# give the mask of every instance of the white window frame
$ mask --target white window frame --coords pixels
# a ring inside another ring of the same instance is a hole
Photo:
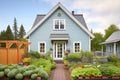
[[[43,54],[46,53],[46,42],[44,41],[39,41],[38,44],[38,52]],[[44,43],[45,45],[45,51],[44,52],[40,52],[40,43]]]
[[[81,52],[81,42],[79,41],[74,41],[73,44],[73,52],[75,53],[79,53],[79,52],[75,52],[75,43],[79,43],[80,45],[80,50]]]
[[[53,30],[65,30],[66,28],[66,23],[65,19],[53,19]],[[64,22],[64,29],[60,29],[60,20],[63,20]],[[55,29],[55,21],[58,20],[59,20],[59,28],[57,29]]]

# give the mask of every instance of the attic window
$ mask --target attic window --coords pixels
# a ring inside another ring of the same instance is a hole
[[[63,19],[54,19],[53,24],[53,29],[56,30],[65,30],[65,20]]]

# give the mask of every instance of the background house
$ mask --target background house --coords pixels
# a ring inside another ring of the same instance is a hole
[[[104,54],[108,56],[109,55],[114,55],[112,54],[117,55],[118,55],[118,58],[120,58],[120,30],[113,32],[111,36],[110,37],[109,36],[107,40],[106,38],[106,41],[101,44],[106,45],[106,50]]]
[[[31,29],[25,36],[25,38],[29,38],[29,40],[31,43],[29,48],[31,49],[29,50],[37,51],[41,53],[46,53],[51,48],[53,49],[53,53],[52,55],[54,60],[62,60],[64,56],[64,51],[69,49],[70,53],[77,53],[81,51],[79,50],[91,51],[91,40],[94,36],[90,33],[85,22],[82,14],[74,14],[74,10],[72,13],[67,10],[61,3],[58,3],[55,7],[51,8],[53,9],[45,15],[37,15],[37,16],[33,25]]]

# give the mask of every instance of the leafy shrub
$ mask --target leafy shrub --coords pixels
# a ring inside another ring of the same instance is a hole
[[[81,58],[82,56],[82,54],[78,53],[71,53],[70,55],[69,53],[67,57],[70,58]]]
[[[31,64],[36,66],[39,67],[44,70],[45,70],[49,75],[52,68],[52,62],[50,60],[42,59],[35,59],[31,61]]]
[[[100,72],[101,70],[102,75],[107,76],[120,76],[120,68],[117,67],[112,65],[108,66],[107,65],[99,67]]]
[[[30,51],[29,53],[32,58],[40,58],[40,56],[41,56],[39,52],[35,51]]]
[[[112,62],[116,62],[115,63],[118,61],[118,57],[115,55],[110,55],[112,56],[108,56],[108,61]]]

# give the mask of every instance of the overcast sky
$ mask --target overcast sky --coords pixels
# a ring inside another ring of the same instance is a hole
[[[15,16],[17,20],[17,23],[19,28],[21,24],[23,24],[26,31],[28,32],[32,26],[37,14],[46,14],[59,2],[61,2],[70,12],[74,10],[75,12],[75,14],[83,14],[84,17],[86,22],[89,29],[90,31],[91,29],[95,32],[100,32],[104,33],[104,29],[106,29],[110,24],[114,24],[118,26],[120,29],[120,0],[0,0],[0,31],[2,30],[6,30],[8,24],[9,25],[10,25],[12,29],[14,18]]]

